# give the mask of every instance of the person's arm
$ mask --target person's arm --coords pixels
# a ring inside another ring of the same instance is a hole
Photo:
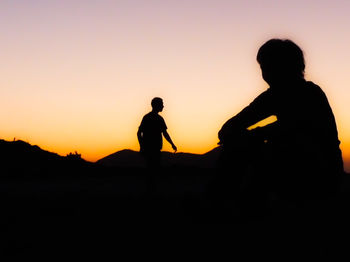
[[[261,127],[257,127],[249,131],[250,135],[260,140],[267,141],[273,140],[275,138],[279,135],[280,125],[281,124],[277,121],[274,122],[269,124]]]
[[[138,129],[137,136],[140,147],[140,152],[142,152],[144,148],[143,149],[144,141],[143,135],[144,123],[144,118],[143,118],[140,125]]]
[[[166,130],[164,130],[163,133],[164,138],[170,143],[172,147],[175,152],[177,151],[177,148],[173,142],[170,136]]]
[[[271,95],[269,91],[265,91],[265,92],[258,96],[254,101],[235,116],[228,120],[222,127],[218,134],[219,140],[219,144],[222,144],[229,140],[236,139],[245,132],[246,132],[248,127],[260,121],[273,114],[271,107]]]
[[[137,134],[139,144],[140,146],[140,150],[142,147],[142,133],[141,128],[139,128]]]

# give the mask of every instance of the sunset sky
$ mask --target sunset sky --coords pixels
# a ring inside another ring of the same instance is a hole
[[[304,51],[306,62],[306,78],[321,86],[328,98],[336,118],[346,170],[350,170],[350,1],[345,0],[194,0],[0,0],[0,138],[7,140],[20,139],[39,146],[43,149],[65,155],[70,152],[78,151],[85,160],[95,161],[107,155],[126,148],[139,150],[136,133],[143,115],[151,110],[150,101],[154,96],[163,97],[165,108],[161,114],[165,119],[171,137],[181,152],[204,153],[218,145],[217,132],[225,121],[237,113],[267,87],[261,76],[260,68],[256,61],[256,53],[260,46],[271,38],[289,38],[298,44]],[[164,151],[172,148],[165,142]]]

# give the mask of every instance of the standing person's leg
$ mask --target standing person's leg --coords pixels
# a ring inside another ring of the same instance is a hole
[[[149,150],[145,152],[145,158],[147,167],[147,171],[146,174],[148,179],[149,187],[150,194],[153,195],[156,193],[156,186],[157,178],[160,172],[161,164],[161,154],[160,150]]]

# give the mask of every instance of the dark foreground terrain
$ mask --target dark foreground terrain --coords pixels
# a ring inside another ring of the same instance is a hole
[[[284,227],[307,225],[321,226],[323,230],[330,225],[346,225],[350,218],[348,214],[350,195],[347,187],[330,199],[304,203],[300,206],[278,199],[278,196],[250,196],[250,199],[238,199],[228,191],[230,184],[220,183],[216,180],[218,170],[210,169],[160,169],[152,177],[142,168],[127,169],[107,168],[93,166],[73,170],[64,174],[60,170],[49,173],[22,172],[2,177],[0,184],[1,205],[2,251],[4,255],[9,256],[47,252],[51,250],[57,250],[61,253],[86,247],[93,243],[109,243],[108,239],[119,239],[121,230],[148,229],[175,228],[187,225],[201,225],[205,231],[209,225],[229,225],[237,227],[256,225],[266,226],[277,225]]]
[[[192,245],[197,244],[198,238],[206,243],[197,251],[203,255],[210,250],[206,246],[225,239],[220,237],[208,238],[209,232],[227,234],[225,242],[235,253],[239,251],[260,258],[262,253],[257,252],[256,246],[274,253],[279,249],[286,257],[299,252],[294,245],[304,239],[306,232],[313,228],[317,234],[313,234],[312,244],[320,235],[323,240],[326,232],[343,232],[349,222],[350,194],[349,176],[344,174],[338,191],[321,198],[316,197],[307,201],[286,199],[277,194],[262,190],[241,192],[235,180],[236,175],[229,171],[212,168],[186,167],[181,166],[161,168],[151,172],[147,168],[117,167],[105,166],[87,162],[74,155],[69,157],[61,157],[24,144],[17,144],[21,149],[10,150],[5,143],[6,154],[1,154],[2,166],[0,182],[1,212],[0,216],[1,236],[1,256],[7,258],[44,256],[48,262],[61,255],[67,258],[72,251],[80,257],[94,251],[101,255],[107,250],[117,255],[126,247],[134,249],[129,255],[142,253],[138,248],[150,245],[150,252],[157,253],[166,246],[176,250],[185,242],[189,242],[189,250],[194,250]],[[305,248],[314,256],[322,256],[328,252],[324,245],[316,245],[317,249],[312,249],[308,238]],[[280,246],[267,244],[267,240],[274,230],[284,234],[274,239]],[[241,243],[244,237],[248,238],[244,249],[230,242],[236,236]],[[292,239],[286,230],[298,235],[299,241],[287,244],[283,241]],[[256,245],[251,244],[257,239],[256,233],[261,229],[266,230]],[[194,228],[197,230],[194,242],[188,237]],[[338,238],[334,237],[325,239],[334,241]],[[174,242],[176,234],[181,239]]]

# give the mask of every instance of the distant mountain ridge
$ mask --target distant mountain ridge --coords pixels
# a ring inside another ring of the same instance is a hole
[[[78,153],[73,154],[71,153],[66,156],[62,156],[58,154],[41,149],[39,146],[30,144],[21,140],[7,141],[0,139],[0,163],[4,170],[36,170],[60,167],[69,167],[83,165],[87,163],[94,164],[83,159]],[[221,150],[219,146],[204,154],[196,154],[180,152],[175,154],[170,152],[165,151],[161,152],[162,158],[162,167],[184,167],[207,168],[215,167]],[[146,165],[144,158],[139,152],[128,149],[125,149],[109,155],[95,162],[96,164],[109,167],[145,167]]]
[[[96,164],[101,166],[112,167],[145,167],[145,160],[139,152],[128,149],[122,150],[109,155],[95,162],[91,162],[84,160],[78,153],[71,153],[66,156],[62,156],[42,149],[39,146],[30,144],[21,140],[7,141],[0,139],[0,175],[9,169],[11,172],[16,170],[29,171],[45,169],[62,169],[73,168],[81,166],[90,167]],[[217,147],[204,154],[196,154],[179,152],[175,154],[170,152],[162,151],[162,165],[165,167],[180,167],[211,168],[216,167],[221,151],[221,147]]]
[[[188,167],[207,168],[211,168],[216,166],[219,155],[221,150],[218,146],[212,150],[204,154],[196,154],[180,152],[178,153],[173,153],[165,151],[161,152],[162,166],[165,167]],[[143,157],[139,152],[128,149],[125,149],[109,155],[95,162],[103,166],[118,167],[145,167],[146,163]]]
[[[70,153],[69,155],[65,156],[61,156],[56,153],[50,152],[42,149],[36,145],[31,145],[28,143],[21,140],[7,141],[0,139],[0,160],[1,166],[4,170],[8,171],[25,170],[36,170],[59,167],[70,167],[80,165],[88,162],[82,159],[80,155],[76,153],[74,154]]]

